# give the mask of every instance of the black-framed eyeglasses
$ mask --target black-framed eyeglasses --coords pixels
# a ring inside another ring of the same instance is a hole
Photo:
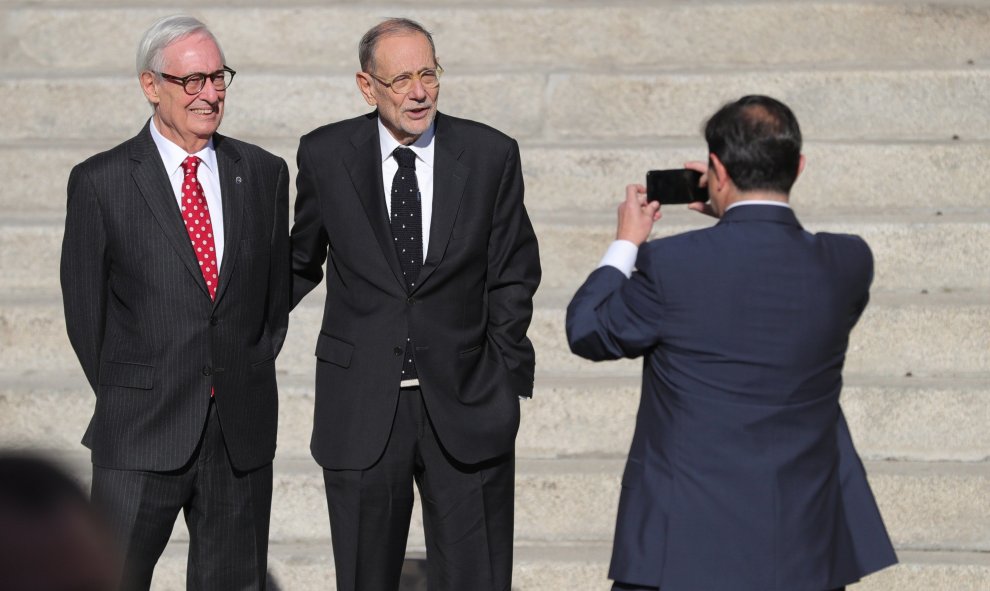
[[[396,76],[389,80],[386,80],[372,73],[368,72],[371,77],[397,94],[406,94],[412,89],[414,81],[418,79],[425,88],[434,89],[438,87],[440,83],[440,77],[443,73],[443,69],[439,64],[434,68],[427,68],[415,73],[403,73]]]
[[[179,77],[161,72],[154,72],[163,79],[182,86],[185,92],[189,95],[195,95],[201,92],[205,86],[206,80],[209,79],[216,91],[224,91],[231,83],[236,71],[224,65],[222,69],[209,74],[205,73],[193,73],[183,77]]]

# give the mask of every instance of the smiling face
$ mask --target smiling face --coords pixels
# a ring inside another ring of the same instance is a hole
[[[426,69],[436,68],[436,60],[428,40],[424,35],[417,33],[388,35],[378,41],[374,51],[373,69],[372,73],[364,72],[357,73],[357,83],[367,103],[377,107],[382,122],[396,140],[405,145],[411,144],[431,126],[435,116],[439,88],[427,89],[417,77],[407,94],[397,94],[369,74],[373,73],[378,78],[388,81],[400,74],[414,74]]]
[[[142,88],[147,98],[154,106],[154,118],[157,129],[165,137],[192,154],[202,149],[218,128],[222,119],[225,91],[217,91],[209,80],[197,95],[188,95],[181,85],[161,78],[148,71],[141,73]],[[164,61],[163,72],[172,76],[183,77],[193,73],[212,73],[223,68],[220,51],[215,42],[207,35],[200,33],[193,33],[168,45],[163,52]]]

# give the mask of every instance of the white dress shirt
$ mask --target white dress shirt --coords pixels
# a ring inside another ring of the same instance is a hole
[[[218,264],[222,268],[224,248],[224,234],[223,211],[216,154],[211,138],[203,149],[193,155],[199,157],[202,163],[197,170],[197,177],[203,189],[209,210]],[[172,186],[177,205],[181,211],[182,203],[182,184],[184,177],[182,163],[189,154],[183,149],[162,135],[157,129],[153,117],[150,126],[151,135],[157,148]]]
[[[435,137],[434,124],[416,140],[413,144],[408,146],[416,154],[416,175],[421,203],[422,241],[424,262],[428,251],[433,204],[434,138]],[[392,155],[393,150],[401,145],[391,134],[383,124],[379,118],[378,123],[382,164],[383,183],[386,208],[391,220],[391,192],[393,178],[398,169],[398,164]]]
[[[416,177],[419,190],[421,208],[422,240],[424,262],[428,251],[433,203],[434,137],[435,137],[434,124],[411,145],[407,146],[416,154]],[[391,153],[401,145],[390,133],[379,118],[378,124],[380,144],[385,205],[391,221],[391,203],[392,181],[398,169],[398,164]],[[419,379],[405,379],[400,382],[400,387],[412,387],[419,386]]]
[[[597,267],[612,266],[622,272],[627,278],[631,277],[638,253],[638,248],[634,243],[624,240],[615,240],[610,245]],[[771,205],[791,208],[787,202],[767,200],[749,200],[735,202],[725,209],[728,211],[736,207],[750,205]]]

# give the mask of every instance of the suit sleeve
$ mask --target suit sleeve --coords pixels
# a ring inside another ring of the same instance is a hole
[[[497,346],[510,375],[515,393],[522,397],[532,397],[535,368],[534,347],[526,335],[533,315],[533,297],[540,282],[541,276],[538,242],[524,205],[524,186],[521,170],[518,144],[513,139],[504,166],[494,212],[488,251],[487,287],[488,299],[488,334]]]
[[[69,176],[66,219],[60,265],[60,277],[66,326],[69,339],[85,374],[94,392],[98,392],[100,354],[104,338],[108,284],[107,238],[95,187],[91,179],[79,165],[74,168]]]
[[[288,190],[289,176],[286,162],[280,158],[278,177],[275,189],[275,199],[274,220],[271,241],[271,266],[269,276],[268,316],[267,320],[273,344],[274,354],[277,356],[284,342],[288,330],[289,312],[291,296],[291,257],[289,244],[288,211]]]
[[[322,222],[321,208],[314,168],[310,161],[308,144],[303,137],[297,155],[297,195],[295,205],[295,215],[291,233],[291,258],[292,264],[291,307],[295,307],[303,298],[319,284],[323,277],[323,266],[328,255],[329,240]]]
[[[869,290],[874,277],[874,261],[871,249],[862,238],[855,236],[856,242],[862,252],[858,258],[862,261],[862,265],[857,269],[858,273],[856,285],[862,285],[862,291],[855,303],[850,321],[849,329],[852,330],[864,311],[869,301]]]
[[[663,298],[658,279],[637,269],[629,279],[618,269],[608,265],[595,270],[578,290],[568,306],[565,324],[569,346],[572,352],[584,358],[596,361],[640,356],[659,342],[662,326]],[[641,246],[637,263],[638,269],[649,269],[649,249]]]

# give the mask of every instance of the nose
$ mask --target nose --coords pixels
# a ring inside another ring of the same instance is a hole
[[[211,80],[207,79],[202,90],[198,94],[197,96],[209,102],[216,102],[218,95],[226,91],[217,91]]]
[[[417,101],[421,101],[426,99],[428,95],[426,87],[422,83],[421,79],[418,77],[414,77],[411,89],[407,92],[407,96],[411,99]]]

